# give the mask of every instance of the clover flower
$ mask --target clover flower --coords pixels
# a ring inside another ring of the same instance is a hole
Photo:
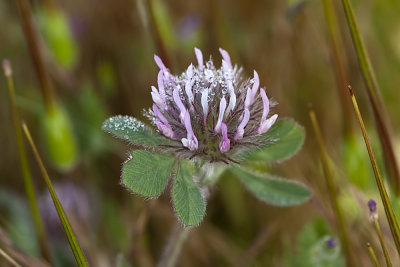
[[[270,116],[271,102],[268,98],[265,89],[261,88],[258,74],[254,70],[254,77],[246,79],[242,73],[242,69],[232,65],[229,55],[225,50],[219,49],[222,56],[222,67],[216,68],[212,60],[204,61],[202,52],[195,48],[197,62],[196,66],[192,64],[180,75],[172,75],[158,56],[153,57],[160,69],[157,81],[157,87],[151,86],[151,94],[154,104],[144,113],[158,131],[133,117],[119,115],[108,118],[103,124],[103,130],[135,146],[122,166],[121,183],[132,192],[147,197],[156,197],[166,190],[168,182],[172,184],[170,192],[174,209],[180,221],[186,226],[194,226],[199,224],[205,215],[207,199],[210,191],[225,171],[229,172],[241,182],[254,196],[267,203],[280,206],[298,205],[308,200],[311,195],[310,190],[302,184],[266,173],[261,173],[251,168],[251,162],[280,162],[289,158],[297,152],[303,144],[305,136],[304,130],[291,119],[277,120],[278,114]]]
[[[146,114],[164,136],[174,141],[170,148],[174,148],[176,153],[191,158],[198,156],[211,162],[218,161],[234,161],[230,156],[230,152],[233,148],[248,145],[256,146],[261,144],[253,138],[267,132],[275,122],[279,115],[275,114],[269,117],[271,104],[264,89],[260,88],[259,74],[254,70],[254,77],[250,79],[243,78],[242,69],[232,65],[228,52],[220,48],[220,52],[222,56],[222,64],[220,68],[216,68],[212,59],[204,62],[201,50],[194,48],[197,60],[197,66],[190,64],[186,71],[179,75],[174,76],[165,66],[160,58],[155,54],[154,59],[160,69],[157,82],[158,88],[152,86],[151,95],[154,103],[152,108]]]

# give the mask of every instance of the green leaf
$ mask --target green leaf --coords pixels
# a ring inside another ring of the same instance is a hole
[[[136,146],[148,147],[155,146],[168,143],[168,140],[158,135],[149,127],[140,121],[133,117],[127,116],[118,115],[107,119],[103,124],[102,129],[120,139],[125,140]]]
[[[245,186],[252,193],[261,200],[267,203],[279,206],[288,206],[301,204],[309,199],[311,195],[311,191],[305,186],[295,182],[264,173],[259,173],[241,168],[243,167],[234,166],[231,170]]]
[[[176,179],[173,185],[172,196],[174,206],[178,216],[182,222],[185,226],[189,226],[198,225],[202,220],[205,214],[206,206],[205,202],[198,187],[193,180],[192,176],[185,163],[181,162],[178,170]]]
[[[268,162],[282,161],[291,157],[302,147],[305,137],[305,133],[302,127],[301,127],[291,120],[280,120],[274,124],[268,132],[256,138],[254,142],[268,142],[267,144],[260,146],[253,146],[243,149],[231,158],[240,161],[270,161]]]
[[[168,178],[174,162],[174,158],[156,154],[142,150],[137,150],[132,152],[132,158],[125,162],[122,171],[122,182],[124,185],[135,193],[148,197],[154,197],[160,195],[166,186]]]

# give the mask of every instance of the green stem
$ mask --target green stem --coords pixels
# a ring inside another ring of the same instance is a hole
[[[373,261],[376,267],[380,267],[380,265],[378,261],[374,251],[370,243],[367,243],[367,247],[369,251],[371,258]]]
[[[349,89],[353,105],[357,118],[358,119],[363,136],[368,152],[375,176],[376,181],[380,195],[384,208],[386,215],[392,234],[399,256],[400,254],[400,231],[398,223],[395,215],[386,189],[383,181],[371,146],[360,111],[355,97],[352,89],[349,86]]]
[[[166,256],[161,259],[161,260],[158,266],[161,267],[174,267],[176,264],[178,259],[184,243],[189,233],[190,229],[190,227],[184,227],[182,228],[181,224],[177,223],[173,232],[171,236],[164,255]]]
[[[356,262],[353,254],[351,250],[348,234],[346,230],[344,218],[338,202],[337,193],[333,176],[333,172],[329,161],[329,157],[323,141],[322,136],[316,116],[314,110],[310,109],[309,114],[312,123],[319,147],[322,163],[327,184],[328,190],[332,205],[333,210],[336,216],[341,242],[346,255],[348,266],[356,266]]]
[[[375,228],[377,232],[378,236],[384,255],[386,263],[387,266],[390,267],[392,266],[390,258],[387,251],[386,246],[384,242],[383,235],[381,231],[380,225],[377,217],[376,216],[373,218],[374,222]]]
[[[25,123],[23,123],[22,126],[26,137],[31,147],[42,174],[51,196],[55,207],[57,211],[59,218],[62,224],[72,250],[76,260],[79,267],[85,267],[89,266],[73,231],[71,227],[67,217],[59,200],[53,186],[49,176],[30,133]]]
[[[351,5],[350,0],[342,0],[342,2],[352,38],[357,54],[358,61],[365,81],[370,102],[380,138],[381,145],[385,159],[386,168],[388,173],[391,177],[394,185],[396,195],[400,195],[400,174],[396,158],[393,147],[389,129],[389,121],[387,113],[384,107],[376,77],[361,35],[355,19],[354,12]]]
[[[48,242],[47,237],[41,215],[39,210],[35,191],[30,169],[28,163],[25,148],[24,146],[22,132],[19,124],[20,120],[19,112],[16,105],[16,99],[14,85],[12,75],[12,70],[10,62],[8,60],[4,60],[3,63],[4,72],[7,79],[10,99],[10,103],[12,114],[17,146],[18,150],[21,169],[24,182],[25,191],[28,201],[31,213],[33,217],[34,226],[39,243],[41,253],[44,259],[50,263],[52,263],[51,253],[48,246]]]

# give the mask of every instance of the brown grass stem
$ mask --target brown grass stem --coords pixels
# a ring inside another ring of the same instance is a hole
[[[45,67],[44,61],[40,50],[37,36],[32,19],[29,3],[25,0],[16,0],[20,16],[21,22],[25,37],[30,53],[36,72],[38,78],[46,109],[53,109],[55,99],[54,98],[52,84]]]
[[[368,152],[373,169],[376,181],[380,195],[384,208],[386,215],[399,256],[400,254],[400,232],[398,223],[396,218],[386,189],[379,170],[371,145],[369,138],[367,134],[365,126],[352,88],[349,86],[349,90],[354,109],[359,123]]]
[[[376,79],[375,74],[362,37],[360,33],[350,1],[351,0],[342,0],[343,5],[348,24],[357,55],[358,60],[361,70],[367,89],[367,91],[380,138],[381,145],[385,159],[385,163],[388,174],[394,186],[396,195],[400,195],[400,173],[391,139],[389,125],[390,127],[388,116],[381,97],[379,86]]]

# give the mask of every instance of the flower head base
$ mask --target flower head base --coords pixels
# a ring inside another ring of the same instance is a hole
[[[220,49],[222,60],[222,66],[217,70],[211,58],[208,62],[203,62],[203,53],[195,47],[195,53],[197,60],[197,67],[192,64],[179,76],[172,75],[159,57],[155,55],[155,61],[160,69],[158,76],[158,89],[152,85],[153,108],[146,114],[165,137],[173,140],[177,143],[171,146],[179,156],[192,158],[197,156],[209,161],[233,161],[230,157],[230,153],[234,148],[246,145],[261,145],[255,141],[255,137],[266,133],[276,121],[278,114],[268,117],[271,105],[264,89],[259,88],[260,83],[258,73],[254,71],[254,79],[244,79],[241,74],[242,69],[232,65],[230,57],[226,50]]]

